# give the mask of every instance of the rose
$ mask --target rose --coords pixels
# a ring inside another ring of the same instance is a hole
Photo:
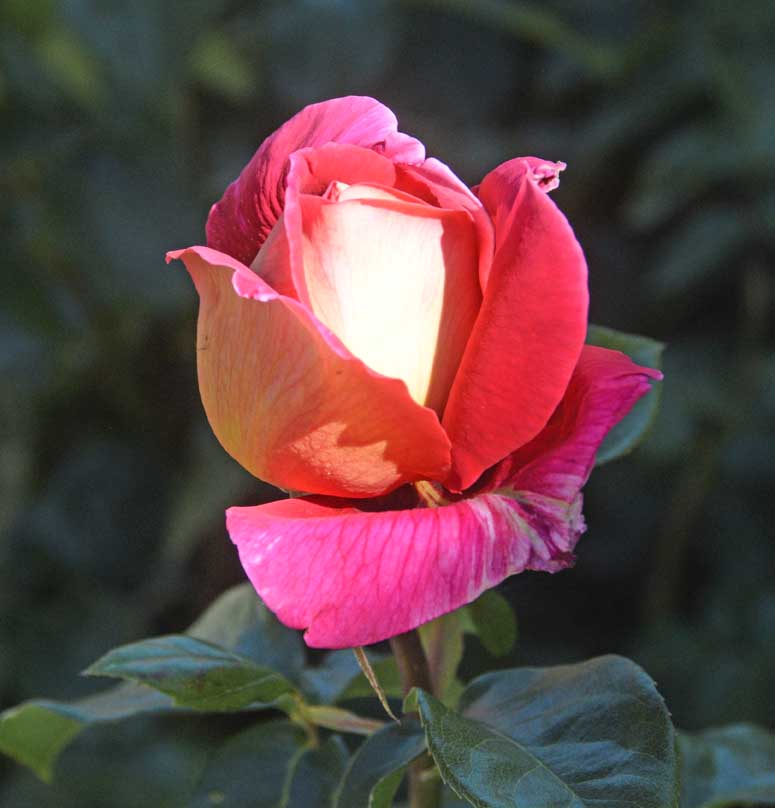
[[[257,477],[308,496],[227,511],[227,526],[250,580],[267,605],[289,626],[305,629],[311,646],[342,647],[369,644],[406,631],[466,603],[510,575],[526,569],[556,571],[572,563],[574,545],[584,528],[580,495],[603,437],[660,375],[616,352],[584,345],[588,301],[585,260],[569,224],[548,196],[565,165],[531,158],[512,159],[492,171],[471,191],[443,163],[427,158],[421,142],[398,132],[394,114],[371,98],[346,97],[307,107],[270,136],[208,215],[207,245],[168,254],[185,262],[200,296],[197,345],[199,385],[210,424],[226,450]]]

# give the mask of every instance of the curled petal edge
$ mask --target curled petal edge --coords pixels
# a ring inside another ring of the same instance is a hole
[[[391,160],[404,163],[419,163],[425,158],[424,146],[416,139],[397,131],[397,119],[391,110],[373,98],[362,96],[347,96],[309,105],[296,114],[265,140],[237,178],[229,186],[221,199],[211,207],[206,226],[208,246],[232,256],[250,266],[283,210],[288,159],[298,149],[322,146],[328,143],[343,143],[366,147]]]

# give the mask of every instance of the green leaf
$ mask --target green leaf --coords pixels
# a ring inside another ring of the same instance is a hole
[[[283,808],[330,808],[334,793],[346,766],[347,758],[347,750],[340,738],[333,736],[317,748],[306,750],[297,761],[288,792],[288,799]]]
[[[361,716],[347,710],[328,705],[309,705],[301,701],[297,706],[298,714],[303,718],[313,724],[334,731],[362,735],[369,735],[385,726],[385,722]]]
[[[652,384],[652,389],[637,402],[627,416],[610,431],[597,453],[596,464],[600,465],[619,458],[633,450],[645,436],[655,420],[661,397],[661,384]],[[589,325],[586,343],[623,352],[639,365],[654,368],[661,368],[664,344],[646,337],[617,331],[606,327]]]
[[[175,704],[200,710],[235,710],[257,702],[268,704],[294,689],[286,679],[271,669],[256,664],[247,658],[207,642],[183,635],[170,635],[124,645],[109,652],[85,671],[87,675],[120,678],[147,685],[172,697]]]
[[[412,687],[404,697],[402,705],[402,712],[405,714],[418,713],[418,695],[420,691],[417,687]]]
[[[53,777],[53,763],[59,754],[80,731],[82,722],[48,709],[44,703],[28,702],[3,713],[0,725],[0,750],[32,769],[43,781],[50,782]]]
[[[282,625],[262,602],[251,585],[246,583],[236,586],[222,594],[186,632],[190,636],[213,643],[247,657],[260,664],[278,671],[291,679],[299,675],[305,661],[304,652],[299,634]]]
[[[463,637],[464,627],[462,616],[457,612],[451,612],[421,626],[419,630],[421,642],[427,658],[433,691],[444,700],[448,698],[455,682],[455,675],[463,655],[464,647]]]
[[[125,719],[138,714],[180,710],[167,695],[142,685],[123,683],[101,693],[74,702],[60,702],[48,700],[31,700],[0,714],[0,751],[29,767],[42,779],[50,782],[57,757],[75,737],[89,725]],[[265,661],[266,665],[289,675],[298,673],[303,666],[304,658],[298,635],[282,626],[261,602],[250,585],[244,584],[233,588],[222,595],[189,629],[191,635],[202,641],[218,641],[225,650],[241,654],[253,661]],[[207,709],[224,709],[213,705]]]
[[[338,808],[389,808],[403,775],[404,768],[413,760],[425,751],[425,739],[419,722],[415,719],[405,719],[399,724],[391,724],[368,738],[351,759],[339,787],[334,805]]]
[[[720,728],[709,729],[699,733],[679,733],[678,737],[681,760],[681,808],[733,808],[737,806],[770,806],[775,804],[775,735],[751,724],[738,724]]]
[[[466,608],[471,623],[472,633],[476,634],[489,653],[496,657],[503,657],[511,651],[516,641],[517,635],[517,622],[512,608],[509,602],[495,590],[488,590]]]
[[[258,808],[277,808],[284,803],[294,771],[304,752],[306,736],[302,729],[289,722],[272,721],[259,724],[231,737],[215,751],[206,765],[193,797],[187,804],[188,808],[212,808],[216,806],[226,806]]]
[[[54,766],[59,754],[87,725],[113,721],[144,713],[158,712],[172,709],[171,701],[167,696],[144,687],[133,684],[123,684],[105,692],[69,703],[44,700],[36,700],[25,702],[0,714],[0,750],[20,763],[29,767],[42,779],[47,782],[52,781]]]
[[[667,808],[678,805],[675,737],[666,707],[650,678],[631,661],[610,655],[575,665],[507,670],[479,677],[467,687],[461,699],[461,714],[450,710],[426,692],[419,693],[420,713],[431,752],[446,783],[457,793],[479,808],[533,808],[541,806],[628,808]]]

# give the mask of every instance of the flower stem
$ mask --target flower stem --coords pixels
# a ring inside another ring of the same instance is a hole
[[[390,639],[391,648],[395,657],[405,695],[415,686],[432,693],[432,684],[428,663],[417,631],[413,630]],[[439,808],[441,796],[441,782],[432,759],[429,753],[425,753],[410,764],[408,781],[409,791],[409,808]]]
[[[416,630],[392,637],[389,642],[396,660],[403,688],[405,695],[413,687],[418,687],[432,693],[432,686],[430,672],[426,656],[420,640],[419,634]]]

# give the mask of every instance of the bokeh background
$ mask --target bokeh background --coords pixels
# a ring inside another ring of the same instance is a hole
[[[657,680],[678,725],[688,730],[741,719],[775,723],[775,114],[775,5],[769,0],[664,1],[348,0],[0,0],[0,221],[3,235],[0,305],[0,708],[40,695],[67,699],[96,689],[77,673],[112,646],[153,634],[181,630],[219,593],[242,577],[223,525],[223,507],[280,496],[231,462],[210,434],[198,397],[194,361],[196,298],[182,266],[164,267],[165,250],[202,242],[206,213],[266,135],[306,103],[353,92],[373,95],[395,109],[401,124],[470,184],[511,156],[532,154],[569,163],[555,199],[568,215],[589,258],[593,321],[666,341],[663,407],[651,436],[632,456],[596,471],[586,491],[588,530],[575,569],[556,576],[525,573],[500,587],[516,608],[521,636],[512,656],[496,664],[550,664],[612,651],[632,656]],[[178,784],[191,775],[204,725],[156,719],[89,731],[62,757],[53,789],[4,759],[0,761],[0,804],[14,807],[176,805]],[[468,675],[495,664],[473,639],[463,662]]]

